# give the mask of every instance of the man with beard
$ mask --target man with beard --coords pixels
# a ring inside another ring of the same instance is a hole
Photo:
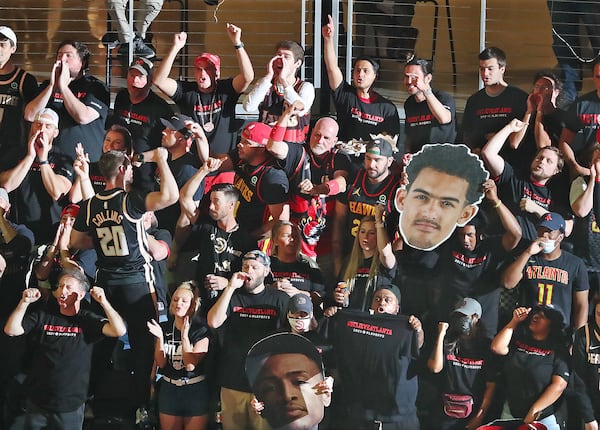
[[[340,193],[335,206],[332,243],[335,273],[340,273],[344,251],[351,248],[351,244],[357,234],[361,219],[365,216],[374,215],[375,204],[382,204],[385,208],[386,220],[385,220],[389,238],[394,238],[398,217],[393,208],[394,195],[399,186],[399,179],[390,170],[393,160],[393,152],[391,144],[383,139],[377,138],[367,143],[364,161],[364,167],[359,170],[353,182],[349,183],[344,193]]]
[[[224,325],[222,357],[219,363],[218,377],[221,388],[222,426],[227,429],[243,429],[250,428],[259,430],[268,428],[265,421],[255,413],[251,403],[254,397],[245,372],[245,360],[249,349],[257,341],[279,329],[285,319],[289,297],[286,293],[272,288],[267,288],[263,282],[270,271],[270,258],[261,251],[255,250],[245,254],[242,260],[242,271],[234,273],[215,305],[208,312],[207,319],[209,326],[216,329]]]
[[[21,300],[5,325],[4,332],[10,336],[20,336],[26,334],[35,334],[35,350],[32,354],[33,360],[30,374],[28,378],[28,397],[25,422],[25,428],[43,428],[56,429],[81,428],[83,424],[85,401],[87,397],[93,345],[104,337],[118,337],[124,335],[126,331],[125,323],[108,301],[102,288],[95,287],[90,290],[87,278],[80,270],[64,271],[60,278],[55,296],[58,302],[58,311],[42,309],[27,313],[29,306],[41,298],[41,292],[36,288],[30,288],[23,291]],[[107,318],[101,317],[81,308],[81,303],[88,291],[93,299],[100,305]]]
[[[246,359],[246,374],[258,401],[262,403],[261,414],[274,430],[317,430],[324,416],[324,407],[328,407],[331,400],[331,390],[324,376],[323,363],[318,349],[306,337],[293,333],[277,333],[260,340],[251,348]]]
[[[500,196],[518,220],[521,227],[523,239],[530,241],[537,239],[537,232],[536,227],[539,219],[545,214],[552,210],[561,212],[560,207],[568,208],[568,202],[564,203],[555,197],[547,185],[549,180],[560,172],[564,165],[563,155],[557,148],[549,146],[541,148],[537,153],[531,164],[529,178],[525,179],[518,178],[512,166],[499,154],[505,142],[510,135],[523,129],[527,125],[517,119],[513,119],[489,140],[482,150],[481,155],[492,178],[497,182]],[[565,234],[569,236],[573,224],[572,220],[568,220],[565,229]]]
[[[378,76],[379,64],[375,59],[367,56],[357,58],[354,64],[352,80],[354,85],[348,84],[344,79],[342,72],[339,67],[334,41],[335,28],[332,17],[328,15],[328,23],[321,29],[324,41],[324,59],[334,103],[340,128],[340,140],[347,141],[353,139],[369,140],[371,134],[375,135],[383,133],[393,137],[399,134],[400,128],[400,122],[397,108],[392,102],[375,91],[373,86]]]
[[[208,210],[211,220],[199,223],[199,200],[194,200],[194,191],[203,180],[202,170],[208,170],[208,166],[219,161],[209,158],[205,165],[188,182],[180,191],[180,203],[182,210],[176,229],[174,242],[169,263],[172,268],[177,264],[179,250],[189,244],[199,244],[195,279],[202,285],[201,292],[203,304],[201,311],[206,312],[215,303],[218,296],[227,286],[230,277],[242,268],[242,256],[247,252],[256,248],[257,244],[245,229],[241,229],[235,216],[235,211],[240,197],[239,192],[233,184],[214,184],[209,197],[210,202]]]
[[[45,81],[40,87],[41,91],[39,95],[26,105],[24,118],[28,121],[33,121],[37,112],[46,107],[51,108],[58,113],[60,120],[60,133],[54,143],[57,150],[73,161],[77,158],[76,147],[78,143],[83,143],[91,161],[98,161],[102,153],[102,145],[104,133],[104,127],[110,104],[110,95],[106,84],[88,73],[90,52],[86,45],[78,41],[66,40],[59,45],[56,61],[53,65],[49,80]]]

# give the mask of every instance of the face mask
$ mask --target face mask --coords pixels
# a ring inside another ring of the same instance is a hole
[[[548,240],[542,242],[543,247],[542,252],[545,254],[551,253],[555,248],[556,247],[556,243],[555,240],[550,239],[546,239]]]
[[[310,325],[312,317],[308,317],[302,318],[298,318],[288,317],[288,321],[292,330],[298,333],[308,332],[310,328]]]
[[[467,316],[460,313],[453,313],[450,319],[449,326],[449,331],[458,336],[470,334],[472,327],[472,320],[470,316]]]

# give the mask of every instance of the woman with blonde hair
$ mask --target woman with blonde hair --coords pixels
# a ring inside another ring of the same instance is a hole
[[[375,290],[382,287],[391,285],[397,271],[397,262],[392,250],[392,246],[385,228],[383,217],[384,207],[380,205],[375,205],[375,216],[366,216],[361,219],[350,256],[341,273],[340,282],[334,292],[334,301],[336,305],[364,311],[368,310]],[[337,307],[331,307],[326,310],[326,316],[332,315]]]
[[[200,306],[199,291],[194,281],[188,281],[179,285],[172,295],[169,309],[171,318],[162,327],[154,320],[148,321],[148,329],[156,338],[154,357],[162,377],[159,382],[158,397],[158,406],[161,428],[172,430],[203,430],[207,427],[209,394],[203,362],[209,347],[209,332],[206,323],[195,317]]]

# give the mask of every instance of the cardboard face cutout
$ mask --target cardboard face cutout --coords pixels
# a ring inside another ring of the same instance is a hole
[[[405,172],[408,183],[396,192],[395,206],[400,213],[399,229],[404,242],[414,248],[428,251],[436,248],[451,236],[457,226],[461,227],[468,223],[477,213],[484,194],[482,184],[489,176],[478,156],[472,153],[466,145],[434,144],[425,146],[411,157],[406,165]]]

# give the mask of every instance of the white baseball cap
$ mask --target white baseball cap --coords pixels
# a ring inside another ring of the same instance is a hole
[[[0,26],[0,34],[4,36],[8,39],[12,41],[15,46],[16,46],[17,42],[17,37],[13,30],[9,27],[5,26]]]

